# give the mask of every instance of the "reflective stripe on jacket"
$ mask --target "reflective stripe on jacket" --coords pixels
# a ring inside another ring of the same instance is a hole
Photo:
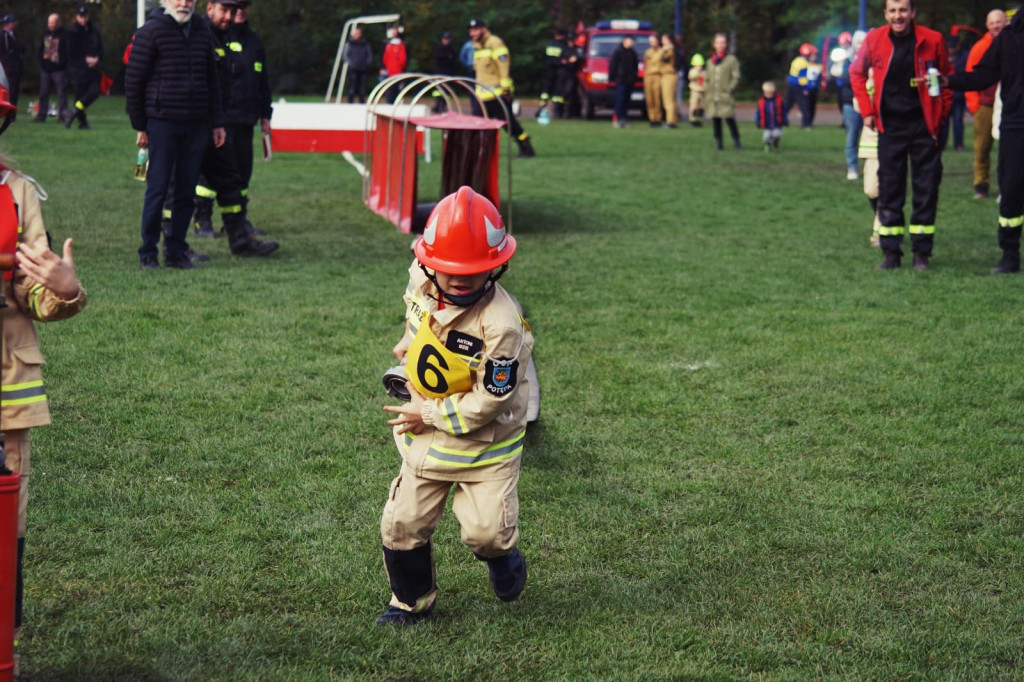
[[[421,477],[443,480],[492,480],[507,477],[511,468],[518,468],[526,425],[529,384],[526,371],[534,343],[532,332],[522,319],[516,300],[497,283],[474,305],[464,308],[449,305],[440,311],[431,296],[437,292],[415,261],[409,271],[410,279],[405,296],[407,310],[406,319],[413,334],[422,320],[424,310],[432,313],[427,319],[437,339],[449,346],[454,336],[480,342],[480,351],[464,358],[473,374],[473,385],[469,390],[426,401],[422,412],[427,428],[420,435],[404,434],[395,436],[396,443],[406,463]],[[506,377],[508,390],[503,392],[493,384],[494,366],[512,368],[514,375]]]
[[[9,307],[3,309],[2,382],[0,389],[0,416],[4,430],[29,428],[50,424],[50,415],[42,377],[43,358],[33,320],[50,321],[65,319],[78,313],[86,304],[86,294],[82,289],[74,299],[67,301],[62,300],[49,290],[28,278],[23,271],[17,269],[11,281],[3,280],[3,291]],[[46,244],[46,237],[36,187],[21,174],[4,169],[0,175],[0,184],[5,184],[10,188],[20,222],[21,242]]]
[[[476,80],[483,85],[496,91],[498,95],[512,91],[513,81],[510,76],[510,52],[502,40],[485,29],[479,42],[474,42],[474,53],[473,66]],[[477,94],[483,100],[494,99],[496,94],[478,87]]]

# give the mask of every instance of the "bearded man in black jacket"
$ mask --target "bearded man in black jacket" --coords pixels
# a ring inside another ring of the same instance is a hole
[[[224,145],[225,135],[221,88],[215,62],[214,41],[208,26],[194,14],[195,0],[161,0],[162,6],[150,13],[146,22],[136,33],[125,76],[126,107],[132,126],[137,132],[137,147],[148,149],[149,166],[141,226],[142,244],[138,251],[142,269],[159,268],[157,257],[163,205],[172,177],[177,188],[195,188],[205,145],[210,138],[217,147]],[[193,206],[191,192],[178,192],[173,203],[169,232],[164,241],[164,266],[185,269],[195,267],[188,255],[187,233]]]

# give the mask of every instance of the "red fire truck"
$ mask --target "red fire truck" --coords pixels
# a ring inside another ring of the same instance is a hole
[[[648,48],[649,35],[658,35],[652,28],[650,22],[629,19],[599,21],[593,26],[585,29],[586,41],[584,47],[583,65],[580,74],[584,114],[587,119],[593,119],[597,107],[614,108],[615,86],[609,82],[608,71],[609,62],[612,54],[626,36],[633,36],[635,43],[633,49],[637,52],[639,64],[639,74],[632,93],[630,107],[644,111],[643,77],[644,65],[643,55]]]

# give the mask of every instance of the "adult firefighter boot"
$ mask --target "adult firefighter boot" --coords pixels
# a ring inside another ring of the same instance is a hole
[[[883,253],[883,261],[876,266],[876,270],[889,270],[899,268],[901,265],[901,255],[900,251],[885,250]]]
[[[522,158],[528,158],[535,157],[536,155],[528,134],[521,139],[517,140],[520,149],[518,156]]]
[[[993,274],[1012,274],[1019,273],[1021,269],[1020,241],[1022,229],[1021,227],[1005,227],[999,226],[998,235],[999,244],[1003,251],[1003,255],[997,266],[993,271]]]
[[[246,230],[251,237],[259,237],[266,236],[267,232],[261,228],[256,228],[248,218],[248,203],[249,201],[247,196],[243,196],[242,201],[242,214]]]
[[[214,200],[210,197],[197,196],[194,200],[194,230],[197,237],[217,238],[221,234],[214,229],[212,223]]]
[[[275,241],[271,240],[262,241],[250,235],[246,229],[243,213],[229,213],[223,214],[224,230],[228,235],[230,251],[233,255],[243,257],[268,255],[279,248],[279,244]]]

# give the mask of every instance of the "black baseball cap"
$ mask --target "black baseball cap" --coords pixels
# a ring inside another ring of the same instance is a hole
[[[17,23],[17,20],[14,14],[5,14],[0,20],[0,24]]]
[[[87,7],[84,5],[82,5],[78,7],[76,14],[79,16],[87,16],[89,15],[89,11]]]
[[[469,28],[477,28],[486,27],[486,23],[483,19],[475,18],[471,18],[469,22]]]

